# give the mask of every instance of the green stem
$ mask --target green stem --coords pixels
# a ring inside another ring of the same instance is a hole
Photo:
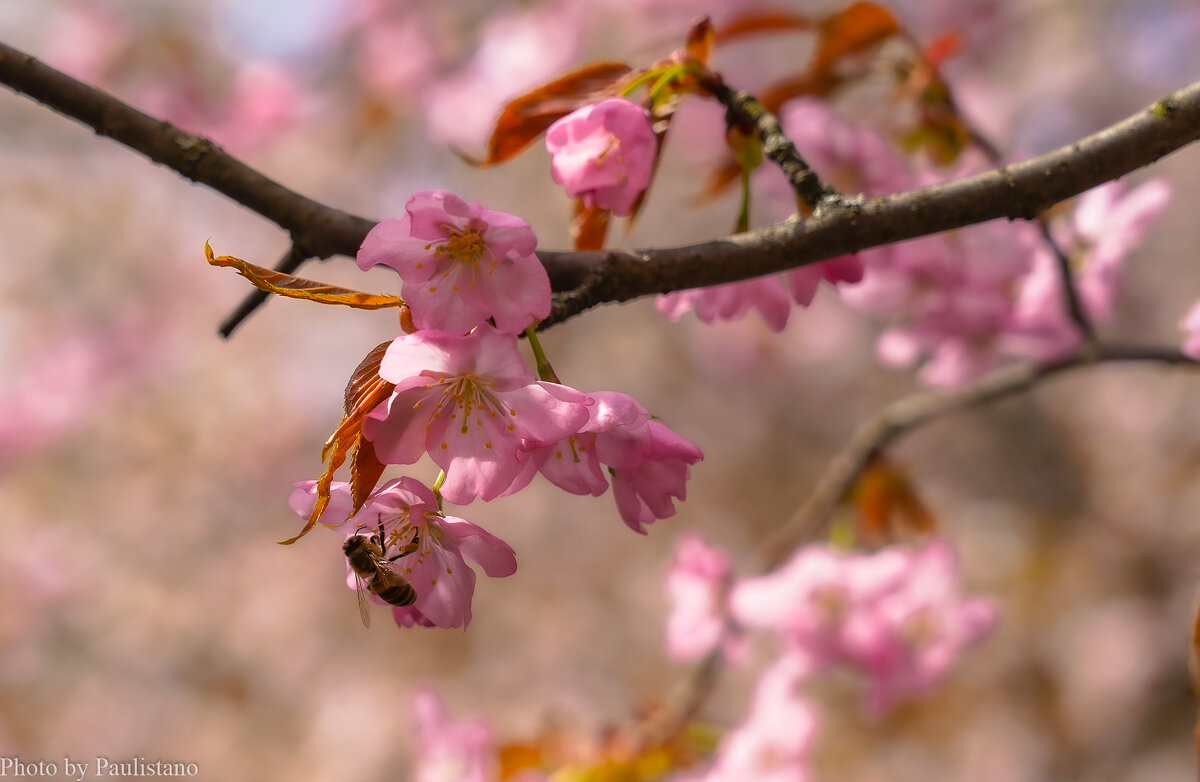
[[[650,105],[655,106],[658,102],[660,94],[674,81],[678,79],[689,71],[689,66],[685,64],[671,67],[663,70],[661,75],[650,89],[649,93]]]
[[[443,510],[442,500],[442,496],[440,493],[440,489],[444,484],[447,476],[445,471],[441,470],[437,478],[431,488],[437,500],[439,513]]]
[[[652,80],[657,78],[658,70],[651,70],[642,73],[621,90],[620,97],[628,98],[634,92],[641,87]]]
[[[560,382],[544,352],[540,343],[535,327],[531,325],[524,332],[533,351],[536,363],[538,376],[540,380],[557,383]]]

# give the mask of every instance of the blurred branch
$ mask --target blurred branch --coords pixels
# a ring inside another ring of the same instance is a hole
[[[355,254],[361,241],[374,222],[322,204],[290,190],[234,158],[210,140],[183,131],[170,124],[143,113],[107,93],[67,76],[26,54],[0,43],[0,79],[1,83],[93,128],[98,135],[107,136],[190,179],[209,187],[282,227],[291,234],[293,242],[305,248],[311,256],[324,258],[337,254]]]
[[[1156,161],[1200,137],[1200,81],[1095,134],[1030,160],[925,188],[862,201],[822,202],[812,216],[792,219],[750,232],[696,245],[650,250],[563,253],[543,252],[539,254],[548,267],[557,270],[556,289],[571,282],[570,295],[557,301],[544,326],[560,322],[593,305],[688,288],[732,282],[781,271],[873,247],[1001,218],[1033,220],[1048,207]],[[603,272],[585,280],[585,275],[596,270]]]
[[[1189,366],[1200,370],[1200,364],[1174,349],[1152,347],[1106,346],[1086,343],[1077,352],[1053,362],[1010,364],[956,390],[921,392],[896,401],[857,428],[838,454],[832,459],[810,494],[786,525],[765,543],[763,573],[773,570],[791,556],[797,547],[818,537],[871,458],[901,436],[943,416],[1028,391],[1061,372],[1106,363],[1142,362]],[[702,658],[677,684],[656,720],[643,727],[640,736],[649,746],[677,735],[698,713],[716,685],[723,666],[724,652],[720,645]],[[1196,613],[1196,628],[1192,643],[1193,661],[1200,657],[1200,613]],[[1200,753],[1200,720],[1196,727],[1197,749]]]
[[[1200,82],[1162,99],[1152,106],[1100,132],[1037,158],[939,185],[868,200],[822,201],[813,215],[714,241],[679,247],[628,251],[538,252],[559,295],[542,327],[557,324],[601,303],[627,301],[647,295],[749,279],[877,246],[1000,218],[1033,219],[1047,207],[1152,163],[1200,137]],[[353,256],[374,222],[313,201],[288,189],[243,164],[212,143],[142,113],[107,94],[71,78],[21,52],[0,44],[0,82],[181,173],[222,193],[289,231],[294,242],[316,257]]]
[[[1062,286],[1063,304],[1069,318],[1076,326],[1085,342],[1092,343],[1097,342],[1097,334],[1083,303],[1070,259],[1051,231],[1048,213],[1042,213],[1035,219],[1043,241],[1054,257]],[[995,144],[963,114],[948,84],[944,84],[947,93],[946,99],[953,112],[965,125],[970,135],[969,139],[986,157],[994,165],[1001,165],[1002,157],[999,147]]]
[[[1062,288],[1065,309],[1070,319],[1076,326],[1085,342],[1096,342],[1097,336],[1082,300],[1069,257],[1052,234],[1046,215],[1040,215],[1036,221],[1044,242],[1054,256]]]
[[[884,408],[857,428],[846,443],[830,462],[811,493],[789,521],[765,544],[767,570],[777,567],[801,544],[819,535],[870,459],[902,435],[950,413],[978,406],[1027,391],[1061,372],[1103,363],[1138,362],[1185,365],[1200,369],[1200,364],[1171,348],[1093,345],[1085,343],[1078,351],[1058,360],[1042,364],[1022,363],[1008,365],[955,390],[922,392],[901,399]]]
[[[244,297],[242,301],[219,326],[219,333],[227,339],[237,327],[251,314],[259,307],[265,304],[270,294],[261,289],[256,289]],[[274,270],[287,274],[291,274],[312,255],[293,243],[278,263],[274,266]]]

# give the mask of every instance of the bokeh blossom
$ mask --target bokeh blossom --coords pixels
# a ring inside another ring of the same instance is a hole
[[[1081,305],[1093,323],[1104,323],[1112,318],[1122,283],[1125,257],[1141,242],[1145,232],[1170,201],[1171,191],[1165,180],[1153,179],[1127,192],[1120,182],[1110,182],[1088,191],[1078,198],[1068,220],[1055,222],[1053,235],[1070,260]],[[1065,306],[1061,275],[1057,261],[1048,248],[1042,247],[1035,253],[1030,272],[1021,280],[1014,305],[1014,321],[1006,342],[1010,352],[1043,360],[1056,358],[1077,347],[1083,336],[1069,317]]]
[[[494,766],[494,751],[490,730],[481,720],[453,720],[447,713],[441,698],[433,690],[423,689],[413,697],[413,710],[416,721],[416,746],[418,750],[413,778],[413,782],[493,782],[496,778]]]
[[[535,320],[550,314],[550,283],[546,272],[534,253],[538,240],[526,220],[469,203],[449,192],[428,190],[415,193],[407,202],[403,218],[382,221],[369,232],[358,253],[357,263],[364,270],[380,264],[393,268],[403,280],[402,295],[412,311],[413,321],[417,328],[462,334],[492,318],[500,332],[520,333]]]
[[[1189,308],[1189,309],[1180,322],[1180,329],[1185,332],[1185,337],[1181,347],[1183,354],[1200,361],[1200,299]]]
[[[647,111],[631,101],[621,98],[609,98],[576,110],[548,127],[545,137],[547,148],[552,157],[551,171],[554,181],[562,185],[570,196],[583,198],[586,205],[607,209],[620,216],[628,215],[637,197],[649,184],[656,152],[656,142]]]
[[[915,549],[893,547],[874,554],[850,553],[819,545],[806,546],[774,573],[741,581],[732,589],[731,602],[733,617],[748,627],[770,630],[784,642],[786,655],[808,675],[834,665],[846,665],[864,674],[871,681],[866,703],[868,710],[877,715],[900,698],[923,691],[938,681],[967,649],[982,640],[996,624],[996,609],[988,599],[961,596],[957,558],[949,543],[937,540]]]
[[[491,577],[504,577],[514,574],[517,566],[515,553],[505,542],[474,524],[457,517],[441,515],[433,492],[414,478],[404,477],[387,482],[374,491],[351,522],[343,526],[348,535],[379,533],[388,545],[388,554],[397,555],[410,541],[416,548],[402,555],[393,564],[415,589],[417,596],[412,606],[391,606],[396,623],[401,626],[465,627],[471,620],[471,605],[476,579],[474,570],[465,563],[467,558],[476,563]],[[298,482],[289,500],[289,507],[303,518],[308,518],[316,501],[316,481]],[[331,488],[330,510],[336,517],[345,518],[353,507],[349,483],[335,482]],[[347,585],[353,589],[357,587],[355,573],[347,562]]]
[[[520,356],[516,335],[502,333],[484,324],[468,336],[422,330],[396,339],[388,348],[379,368],[381,378],[396,385],[393,394],[366,417],[362,430],[382,462],[390,464],[412,464],[426,452],[447,474],[440,493],[454,504],[468,504],[477,497],[490,501],[510,487],[520,468],[519,450],[554,443],[578,431],[588,418],[589,398],[580,392],[559,384],[537,381]]]
[[[842,193],[875,196],[908,189],[914,182],[907,163],[892,150],[887,142],[877,131],[845,122],[825,101],[803,98],[789,101],[780,112],[780,124],[815,171]],[[757,310],[770,330],[781,333],[789,321],[793,306],[810,307],[822,280],[841,292],[864,279],[864,260],[887,250],[873,249],[854,255],[847,255],[750,280],[671,293],[657,297],[655,307],[674,322],[691,310],[703,323],[739,319],[751,310]],[[783,220],[795,211],[795,193],[777,177],[756,177],[756,185],[773,219]]]
[[[746,720],[722,739],[712,767],[701,777],[689,777],[688,782],[804,782],[810,778],[809,767],[811,747],[819,722],[817,709],[797,695],[796,689],[804,676],[788,658],[782,658],[761,674],[756,687],[750,714]]]
[[[694,312],[697,318],[704,323],[739,319],[750,310],[757,310],[769,328],[774,332],[781,332],[786,326],[790,317],[792,306],[782,275],[769,275],[740,282],[674,292],[658,296],[655,303],[656,308],[672,321],[676,321],[689,311]]]
[[[679,538],[666,580],[666,590],[671,606],[666,628],[666,650],[671,659],[684,662],[698,659],[728,640],[731,633],[724,606],[725,597],[731,581],[731,564],[729,556],[724,550],[708,544],[698,536],[689,534]]]

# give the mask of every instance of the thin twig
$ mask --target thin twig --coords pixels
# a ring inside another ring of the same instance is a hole
[[[786,560],[798,545],[818,538],[870,459],[902,435],[955,411],[975,407],[1032,389],[1046,379],[1065,371],[1100,363],[1121,362],[1146,362],[1200,366],[1176,349],[1086,345],[1068,356],[1046,364],[1022,363],[1008,365],[955,390],[921,392],[894,402],[860,425],[830,462],[814,488],[789,521],[763,547],[768,570]]]
[[[1043,364],[1023,363],[1008,365],[953,391],[917,393],[896,401],[859,426],[828,466],[811,493],[785,526],[764,544],[762,573],[769,572],[784,562],[801,545],[817,538],[870,459],[900,437],[953,412],[973,408],[1036,388],[1040,383],[1064,371],[1102,363],[1133,362],[1180,364],[1200,369],[1200,364],[1171,348],[1090,345],[1056,361]],[[676,736],[696,717],[718,680],[723,667],[724,651],[720,646],[703,657],[679,681],[654,721],[642,727],[638,737],[650,747]]]
[[[1097,342],[1096,331],[1083,303],[1070,259],[1051,231],[1048,215],[1043,213],[1037,217],[1036,222],[1044,243],[1054,257],[1062,286],[1063,305],[1069,317],[1078,329],[1085,344]],[[964,115],[948,84],[943,84],[946,91],[946,103],[967,129],[971,141],[993,165],[1001,165],[1002,157],[999,147]]]
[[[223,320],[219,327],[219,332],[223,338],[229,338],[235,329],[258,308],[264,305],[269,297],[269,293],[256,289],[243,298],[242,302]],[[276,271],[291,274],[312,255],[293,243],[274,268]]]
[[[1062,288],[1064,306],[1071,320],[1079,330],[1085,343],[1095,343],[1097,336],[1094,327],[1083,303],[1070,259],[1052,234],[1045,215],[1040,215],[1036,222],[1046,245],[1054,256]]]
[[[732,127],[740,125],[755,129],[763,143],[763,153],[779,166],[798,197],[810,208],[814,208],[824,199],[837,193],[821,182],[817,175],[799,153],[794,144],[783,132],[777,117],[763,106],[755,97],[744,91],[734,91],[721,81],[713,80],[704,86],[727,110],[726,123]]]

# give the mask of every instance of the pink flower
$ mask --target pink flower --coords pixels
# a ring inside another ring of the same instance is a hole
[[[840,118],[826,102],[813,99],[795,99],[786,104],[781,117],[784,127],[814,169],[843,192],[879,195],[912,187],[913,179],[904,160],[893,152],[884,138],[869,128],[851,125]],[[835,285],[858,283],[864,276],[864,259],[873,250],[857,255],[848,255],[747,281],[671,293],[656,298],[657,309],[674,321],[690,310],[703,322],[738,319],[752,309],[757,310],[771,331],[782,332],[789,320],[793,303],[805,308],[811,304],[822,281]],[[786,212],[777,207],[779,220],[795,211],[795,194],[778,176],[761,182],[769,203],[786,207]]]
[[[862,280],[864,273],[863,261],[858,257],[853,255],[846,255],[818,263],[804,266],[788,271],[783,275],[795,302],[802,307],[808,307],[812,302],[821,281],[827,281],[835,286],[841,283],[855,284]]]
[[[414,478],[405,477],[385,483],[375,490],[354,518],[360,525],[346,525],[348,536],[381,534],[388,545],[385,555],[402,554],[393,564],[415,589],[417,596],[413,605],[391,607],[397,625],[408,627],[416,625],[450,628],[469,625],[476,573],[464,562],[466,557],[481,566],[486,574],[493,577],[504,577],[514,574],[517,566],[515,553],[506,543],[477,526],[460,518],[441,515],[433,492]],[[303,519],[311,513],[316,497],[316,482],[297,482],[288,504]],[[330,515],[346,518],[352,506],[350,487],[346,482],[336,482],[331,486]],[[347,562],[347,585],[357,589],[355,573]],[[402,553],[412,543],[414,550]],[[384,602],[374,595],[375,602]]]
[[[1171,196],[1170,187],[1163,180],[1151,180],[1125,194],[1120,183],[1111,181],[1079,196],[1068,224],[1054,226],[1055,238],[1071,260],[1076,285],[1083,307],[1093,322],[1102,323],[1111,319],[1122,282],[1124,259],[1137,245],[1150,225],[1167,205]],[[1030,271],[1019,283],[1015,307],[1015,321],[1005,342],[1010,353],[1046,360],[1061,356],[1079,345],[1083,337],[1067,313],[1060,271],[1056,260],[1047,248],[1039,248]]]
[[[788,562],[772,573],[739,581],[732,591],[730,603],[734,618],[745,626],[773,631],[785,641],[794,660],[804,662],[806,671],[813,672],[844,660],[847,648],[853,644],[847,635],[863,633],[858,620],[860,609],[891,589],[905,574],[906,560],[899,550],[891,549],[872,556],[854,554],[826,545],[814,544],[801,548]]]
[[[668,656],[675,661],[693,661],[707,654],[728,638],[729,629],[724,610],[725,594],[730,584],[731,566],[729,556],[724,550],[707,544],[698,536],[689,534],[681,537],[677,543],[674,557],[666,578],[666,589],[671,605],[671,611],[667,621],[666,638]]]
[[[996,609],[989,599],[963,597],[960,593],[957,559],[948,542],[936,540],[919,549],[890,548],[871,555],[843,553],[825,546],[807,546],[773,574],[738,582],[731,596],[732,615],[746,626],[767,629],[780,636],[787,646],[789,656],[808,675],[835,664],[850,666],[866,675],[872,683],[867,702],[868,711],[879,713],[901,697],[917,693],[936,683],[967,649],[984,638],[996,624]]]
[[[402,295],[411,308],[415,325],[419,328],[462,334],[492,318],[499,332],[519,333],[536,320],[549,315],[551,290],[546,272],[534,253],[538,241],[528,223],[515,216],[470,204],[446,191],[421,191],[409,198],[403,218],[382,221],[369,232],[358,253],[357,263],[364,270],[381,263],[395,270],[403,280]]]
[[[685,498],[690,465],[701,459],[703,455],[697,447],[651,417],[649,412],[633,397],[617,392],[602,391],[590,393],[589,420],[568,438],[550,445],[527,442],[523,447],[531,453],[521,456],[523,466],[506,493],[512,493],[527,485],[538,470],[558,487],[575,494],[599,496],[609,487],[602,466],[607,467],[613,483],[618,509],[625,523],[637,532],[644,533],[644,525],[675,514],[672,498]]]
[[[1200,360],[1200,299],[1191,306],[1179,325],[1186,335],[1182,345],[1182,352],[1193,359]]]
[[[968,648],[985,638],[996,625],[997,611],[992,601],[984,598],[963,598],[960,593],[957,555],[947,541],[936,541],[910,553],[904,580],[866,607],[858,622],[871,629],[857,637],[849,637],[846,652],[847,660],[868,674],[873,684],[866,704],[872,713],[881,713],[897,700],[926,690],[942,678]]]
[[[792,308],[782,275],[769,275],[739,282],[674,292],[658,296],[655,303],[656,308],[671,320],[676,321],[688,311],[693,311],[698,319],[705,323],[738,319],[751,309],[756,309],[772,332],[781,332],[787,325]]]
[[[454,720],[449,717],[439,696],[433,690],[423,689],[414,696],[413,705],[417,723],[415,743],[418,749],[415,769],[412,778],[414,782],[492,782],[496,777],[492,739],[488,727],[479,720]]]
[[[399,337],[389,347],[380,365],[380,377],[396,385],[392,396],[364,418],[363,432],[384,464],[412,464],[425,452],[448,474],[440,493],[450,502],[467,505],[477,496],[487,501],[503,494],[520,470],[519,450],[551,444],[576,432],[588,419],[589,398],[576,390],[557,384],[537,381],[520,357],[516,338],[484,324],[467,336],[425,331]]]
[[[760,675],[749,716],[743,723],[723,738],[719,746],[713,767],[696,782],[806,782],[809,778],[809,757],[818,722],[818,711],[796,694],[796,687],[804,676],[791,659],[784,657]]]
[[[607,209],[620,216],[628,215],[637,196],[649,185],[656,152],[656,144],[648,113],[641,107],[624,98],[609,98],[575,111],[552,124],[546,132],[546,146],[552,157],[552,176],[555,182],[563,185],[570,196],[583,198],[586,205]]]
[[[636,532],[645,533],[644,526],[662,518],[667,518],[675,514],[673,498],[683,500],[686,496],[686,483],[690,476],[690,466],[704,458],[700,449],[659,421],[651,419],[643,426],[628,430],[619,430],[597,438],[597,448],[601,462],[608,465],[619,512],[626,524]]]
[[[794,142],[804,157],[824,180],[842,193],[861,193],[871,197],[907,190],[914,186],[914,177],[905,158],[896,153],[886,136],[869,126],[851,124],[836,112],[828,101],[813,97],[800,97],[786,102],[780,113],[780,121],[784,130]],[[789,191],[786,196],[790,212],[794,207],[794,194]]]
[[[576,433],[555,444],[531,449],[523,478],[513,484],[522,488],[539,471],[555,485],[572,494],[599,496],[607,490],[608,483],[596,445],[597,439],[613,432],[644,426],[650,418],[649,412],[631,396],[617,392],[600,391],[589,394],[594,403],[588,408],[589,419]]]

